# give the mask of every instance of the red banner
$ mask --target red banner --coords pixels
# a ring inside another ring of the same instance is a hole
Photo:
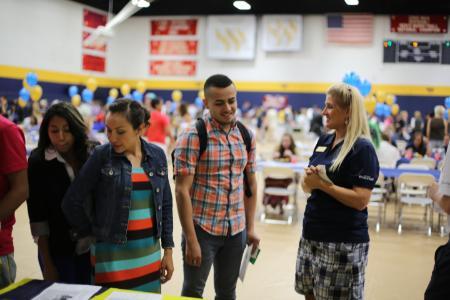
[[[84,8],[83,15],[83,23],[84,27],[92,28],[94,29],[98,27],[98,26],[102,26],[106,25],[107,20],[107,16],[102,14],[98,13],[85,9]]]
[[[197,19],[164,19],[162,20],[152,20],[150,25],[151,27],[151,35],[197,35]]]
[[[101,72],[105,72],[106,59],[104,57],[96,56],[85,54],[83,54],[83,58],[82,60],[83,66],[83,70],[87,70]]]
[[[149,69],[151,75],[175,76],[194,76],[196,73],[196,69],[197,65],[196,61],[188,60],[154,60],[150,62]]]
[[[106,43],[94,43],[93,45],[87,46],[84,43],[85,40],[89,37],[91,33],[83,31],[83,48],[86,49],[90,49],[99,51],[106,52]]]
[[[155,55],[196,55],[198,47],[198,41],[182,40],[152,40],[150,43],[150,54]]]
[[[448,17],[445,15],[391,15],[391,32],[406,33],[447,33],[448,21]]]

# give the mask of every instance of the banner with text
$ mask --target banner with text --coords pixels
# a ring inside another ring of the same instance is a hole
[[[197,68],[197,59],[199,48],[198,25],[198,19],[192,18],[178,18],[174,17],[173,19],[161,18],[152,19],[150,22],[149,59],[149,74],[155,76],[195,76]]]
[[[107,22],[107,15],[103,13],[98,12],[87,9],[83,9],[83,14],[82,41],[82,64],[81,68],[85,71],[94,71],[104,73],[106,70],[106,55],[107,47],[106,38],[102,37],[95,37],[95,39],[91,36],[99,26],[105,26]]]
[[[445,15],[391,15],[390,19],[391,21],[391,32],[406,33],[422,33],[426,34],[435,33],[447,33],[448,21],[448,17]]]

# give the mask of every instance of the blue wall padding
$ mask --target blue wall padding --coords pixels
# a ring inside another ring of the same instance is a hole
[[[264,94],[275,94],[284,95],[288,97],[289,104],[296,110],[303,107],[309,107],[316,105],[322,108],[326,97],[324,94],[310,93],[290,93],[268,92],[256,92],[238,91],[238,102],[240,106],[246,100],[250,101],[253,105],[257,106],[261,105]],[[415,110],[419,110],[424,114],[432,112],[435,105],[444,105],[444,96],[397,96],[397,102],[402,110],[407,110],[411,115]],[[64,84],[39,81],[38,83],[43,89],[43,97],[51,101],[55,99],[70,101],[68,90],[71,84]],[[0,96],[6,96],[9,100],[17,98],[19,91],[22,87],[22,80],[5,78],[0,78]],[[198,90],[183,90],[183,101],[193,103],[198,94]],[[95,91],[94,98],[106,102],[109,92],[109,88],[99,88]],[[150,90],[165,99],[170,99],[172,90]],[[80,92],[85,86],[78,86]]]

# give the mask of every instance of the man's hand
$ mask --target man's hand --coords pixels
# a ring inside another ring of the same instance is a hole
[[[249,230],[248,232],[247,230],[247,243],[249,246],[253,246],[252,250],[253,248],[252,254],[255,253],[255,252],[259,245],[260,241],[260,239],[253,230]]]
[[[189,265],[193,266],[200,267],[202,261],[201,248],[198,242],[197,238],[195,238],[190,240],[186,239],[186,251],[185,255],[186,263]]]

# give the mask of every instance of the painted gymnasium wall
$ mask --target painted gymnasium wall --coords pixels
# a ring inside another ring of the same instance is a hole
[[[116,27],[115,36],[108,43],[106,72],[103,74],[81,71],[82,5],[67,0],[1,0],[0,5],[0,38],[2,42],[0,49],[0,95],[14,96],[21,87],[21,80],[28,71],[36,69],[46,98],[67,98],[67,87],[71,84],[83,85],[88,76],[97,77],[100,88],[96,94],[98,98],[106,97],[108,88],[114,86],[118,87],[125,82],[133,83],[137,80],[146,80],[150,88],[168,99],[172,89],[184,89],[184,99],[193,100],[203,80],[213,73],[225,73],[237,82],[241,99],[248,99],[255,103],[260,103],[263,94],[267,92],[287,94],[294,107],[320,104],[323,100],[322,94],[328,85],[341,80],[345,72],[354,71],[371,82],[375,89],[396,93],[402,109],[426,111],[430,106],[443,103],[443,98],[450,95],[450,65],[430,64],[384,64],[382,60],[383,50],[382,43],[384,39],[421,40],[450,40],[450,34],[426,35],[391,34],[389,16],[375,16],[373,44],[366,46],[345,46],[326,43],[326,17],[321,15],[303,15],[303,31],[302,50],[298,52],[268,53],[261,49],[261,17],[257,18],[258,29],[255,59],[248,61],[225,61],[208,59],[205,40],[206,17],[200,17],[198,67],[196,77],[153,77],[148,74],[150,17],[133,17]]]

